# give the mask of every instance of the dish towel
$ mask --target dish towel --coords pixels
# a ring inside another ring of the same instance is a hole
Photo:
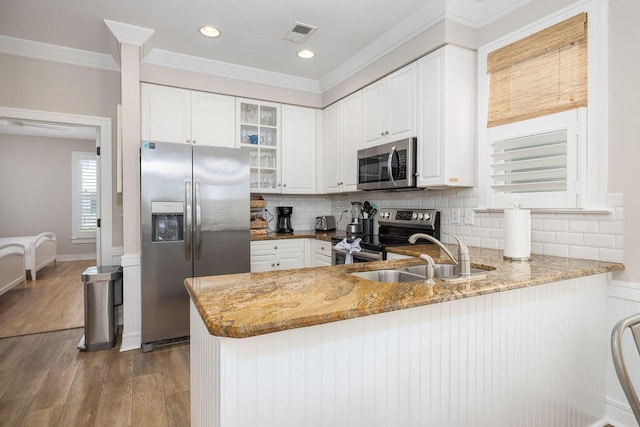
[[[361,238],[356,238],[352,243],[348,243],[347,238],[344,238],[343,240],[335,245],[335,249],[342,249],[350,252],[345,256],[345,264],[349,264],[353,263],[353,258],[352,254],[355,252],[359,252],[362,250],[360,244]]]

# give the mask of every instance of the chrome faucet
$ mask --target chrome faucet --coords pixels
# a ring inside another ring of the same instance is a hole
[[[458,257],[456,258],[448,248],[440,241],[432,236],[421,233],[416,233],[410,236],[408,240],[410,244],[415,244],[418,239],[422,238],[430,241],[440,247],[454,263],[454,264],[458,266],[460,276],[467,278],[471,276],[470,258],[468,248],[459,238],[452,234],[444,231],[441,232],[455,239],[458,245]]]
[[[434,261],[432,257],[426,254],[421,254],[420,257],[421,259],[426,261],[427,262],[426,266],[425,283],[429,285],[434,285],[435,281],[433,280],[435,273],[435,265]]]

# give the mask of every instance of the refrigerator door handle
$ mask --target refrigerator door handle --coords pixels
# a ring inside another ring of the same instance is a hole
[[[185,220],[183,221],[184,225],[185,247],[185,257],[186,261],[191,261],[192,243],[192,199],[191,182],[187,181],[185,184]]]
[[[201,213],[200,182],[194,182],[195,192],[195,237],[196,241],[195,254],[195,259],[200,261],[201,255],[201,244],[202,240],[201,231]]]

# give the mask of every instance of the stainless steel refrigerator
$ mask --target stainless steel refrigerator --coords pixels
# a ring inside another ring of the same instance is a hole
[[[249,152],[236,149],[142,141],[141,153],[141,210],[142,342],[144,351],[150,351],[157,345],[186,339],[189,335],[189,298],[184,285],[185,278],[202,276],[250,272],[249,191]]]

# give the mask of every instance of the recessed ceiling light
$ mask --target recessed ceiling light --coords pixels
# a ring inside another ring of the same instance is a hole
[[[202,35],[206,37],[214,38],[220,36],[220,31],[217,29],[211,26],[204,26],[199,28],[199,30]]]
[[[315,56],[315,54],[313,51],[307,50],[301,50],[303,51],[299,51],[297,55],[301,58],[304,59],[309,59]]]

